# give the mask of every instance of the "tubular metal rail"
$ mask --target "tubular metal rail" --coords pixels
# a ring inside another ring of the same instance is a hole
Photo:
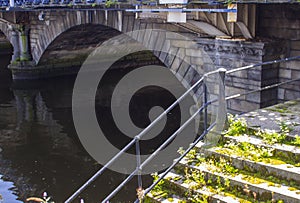
[[[236,98],[244,95],[280,86],[281,85],[300,80],[300,78],[264,87],[257,90],[250,91],[242,94],[238,94],[225,97],[225,78],[226,74],[230,74],[235,72],[249,69],[271,64],[286,62],[300,59],[300,56],[285,58],[283,59],[259,63],[230,70],[223,69],[223,68],[207,73],[200,79],[170,106],[141,132],[137,135],[118,153],[83,185],[71,196],[64,203],[69,203],[73,200],[88,186],[99,176],[124,153],[129,149],[135,145],[136,149],[137,164],[135,170],[101,202],[106,203],[118,193],[134,176],[138,175],[138,188],[142,188],[142,183],[141,172],[150,161],[166,146],[200,113],[204,113],[203,124],[203,133],[192,143],[190,145],[181,156],[176,159],[160,176],[157,180],[144,191],[142,195],[146,195],[173,169],[175,165],[179,163],[188,152],[193,148],[216,126],[220,124],[226,115],[226,101],[230,99]],[[142,137],[169,112],[187,96],[190,92],[196,88],[200,88],[198,87],[203,84],[203,101],[202,106],[198,108],[194,114],[181,126],[160,146],[142,163],[140,157],[140,149],[139,142]],[[220,79],[219,86],[219,94],[217,99],[211,100],[208,101],[208,97],[207,88],[205,82],[205,78],[213,74],[219,74]],[[217,101],[219,103],[216,120],[208,127],[208,118],[207,107]],[[135,203],[139,203],[139,199],[135,199]]]
[[[207,73],[195,83],[170,106],[160,115],[151,123],[143,130],[137,135],[118,153],[97,172],[71,196],[64,203],[69,203],[73,200],[88,186],[99,176],[112,164],[123,154],[129,149],[135,145],[136,149],[137,164],[136,168],[121,184],[102,201],[102,203],[107,203],[110,199],[116,195],[118,191],[136,175],[138,176],[138,188],[142,188],[142,181],[141,174],[144,167],[166,146],[175,138],[177,134],[181,132],[199,113],[204,112],[204,130],[202,134],[195,142],[191,144],[187,151],[176,160],[167,170],[168,171],[172,169],[183,157],[187,153],[217,124],[215,123],[211,124],[208,128],[207,117],[207,107],[213,103],[217,101],[225,104],[225,93],[217,99],[208,101],[208,97],[207,88],[204,82],[205,78],[213,74],[219,73],[224,82],[225,69],[218,69],[218,70]],[[193,90],[203,84],[203,103],[201,107],[197,109],[195,113],[181,126],[160,146],[142,163],[141,162],[140,147],[139,142],[148,131],[154,126],[175,107]],[[218,87],[224,88],[223,83]],[[221,92],[225,92],[222,89]]]

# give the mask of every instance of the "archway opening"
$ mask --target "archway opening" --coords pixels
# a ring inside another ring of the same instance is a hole
[[[110,38],[116,36],[120,34],[120,32],[116,30],[103,25],[87,24],[83,24],[71,28],[62,33],[53,40],[44,52],[38,62],[38,65],[47,65],[51,64],[53,67],[60,66],[77,66],[82,64],[85,60],[88,55],[100,44]]]
[[[9,64],[10,63],[13,52],[13,47],[12,45],[7,38],[4,33],[0,30],[0,63],[0,71],[4,71],[2,70],[7,67]]]
[[[7,38],[1,30],[0,31],[0,95],[1,95],[0,99],[1,101],[0,102],[9,102],[12,98],[12,96],[9,90],[9,89],[11,82],[11,73],[9,69],[7,68],[11,61],[12,56],[13,52],[13,48],[11,44],[8,40]]]

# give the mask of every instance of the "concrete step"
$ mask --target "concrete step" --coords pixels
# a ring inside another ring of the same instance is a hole
[[[296,190],[289,186],[276,184],[269,181],[264,182],[255,184],[244,179],[246,177],[240,174],[234,176],[214,171],[206,166],[206,164],[202,164],[198,166],[194,166],[189,164],[181,163],[177,166],[177,172],[181,172],[180,175],[185,169],[195,170],[203,173],[206,179],[214,180],[215,183],[219,177],[223,185],[224,185],[226,178],[230,184],[230,188],[236,188],[240,192],[248,192],[249,196],[254,197],[254,192],[257,200],[264,201],[272,200],[273,199],[277,201],[282,200],[289,203],[300,203],[300,190]]]
[[[242,169],[251,172],[258,173],[258,172],[264,175],[269,176],[273,176],[281,179],[290,181],[294,181],[300,185],[300,167],[296,167],[292,165],[288,164],[273,165],[262,162],[258,162],[252,161],[248,159],[245,157],[239,157],[234,155],[230,155],[224,154],[217,152],[218,149],[222,149],[224,148],[214,147],[215,148],[205,149],[201,149],[201,150],[204,154],[206,157],[210,157],[223,158],[230,161],[233,166],[238,169]]]
[[[238,143],[245,142],[247,142],[256,146],[265,148],[272,149],[274,153],[274,156],[278,157],[282,157],[284,159],[290,159],[295,161],[296,162],[300,162],[300,149],[299,147],[285,144],[280,144],[276,143],[271,145],[265,142],[261,139],[255,136],[247,135],[241,135],[239,136],[225,136],[222,138],[226,141]]]

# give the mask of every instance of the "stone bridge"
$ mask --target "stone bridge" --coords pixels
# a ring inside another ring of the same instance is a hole
[[[153,52],[152,56],[143,58],[153,59],[153,57],[172,70],[172,72],[188,83],[192,83],[204,73],[222,67],[229,69],[282,57],[289,56],[290,52],[288,37],[284,37],[286,33],[274,28],[272,33],[263,30],[264,26],[273,25],[265,20],[271,7],[278,10],[278,16],[284,13],[294,13],[297,21],[299,17],[298,6],[285,5],[279,9],[274,5],[261,5],[241,4],[237,6],[240,11],[235,22],[230,22],[226,13],[212,13],[194,12],[187,14],[187,23],[167,23],[165,15],[146,13],[136,14],[116,9],[112,10],[102,9],[81,9],[77,10],[51,9],[20,11],[0,12],[0,29],[12,45],[14,50],[10,68],[13,74],[14,79],[40,78],[77,72],[82,63],[95,47],[113,36],[141,29],[158,29],[175,32],[195,41],[196,45],[188,40],[175,40],[154,31],[150,35],[130,36],[146,48],[167,49],[167,54],[163,52]],[[226,76],[226,89],[227,95],[242,93],[276,83],[281,80],[279,76],[289,71],[277,65],[268,65]],[[230,100],[227,106],[234,110],[244,109],[249,110],[260,108],[277,102],[279,93],[277,88]],[[267,40],[248,40],[260,36],[264,36]],[[280,40],[274,38],[274,32],[286,40]],[[293,39],[299,40],[299,29]],[[189,62],[183,64],[183,59]],[[259,23],[255,20],[259,18]]]
[[[108,39],[121,33],[125,33],[142,29],[160,29],[186,35],[193,40],[197,40],[199,36],[224,36],[235,35],[242,32],[235,27],[240,24],[249,25],[248,37],[255,34],[252,29],[254,22],[241,17],[237,24],[227,22],[225,13],[204,14],[200,12],[194,12],[187,15],[188,21],[185,23],[166,23],[166,14],[138,14],[126,12],[120,8],[111,10],[107,9],[82,9],[76,10],[54,9],[22,11],[0,12],[0,29],[13,46],[14,50],[11,67],[14,79],[24,79],[47,76],[52,74],[37,74],[50,68],[67,67],[72,67],[81,65],[85,58],[95,47]],[[156,42],[164,43],[164,40],[158,40],[154,39],[156,35],[151,35],[151,40],[147,39],[134,39],[140,42],[146,47],[161,46],[160,44],[155,45]],[[162,58],[159,53],[154,54],[169,68],[178,64],[173,64],[173,62],[165,62],[165,58]],[[169,46],[179,48],[187,48],[186,43],[177,42]],[[254,6],[243,6],[243,10],[250,13],[256,10]],[[192,50],[186,50],[187,55],[191,56],[196,55]],[[31,74],[29,70],[34,68],[36,74]],[[193,60],[192,65],[201,65]]]

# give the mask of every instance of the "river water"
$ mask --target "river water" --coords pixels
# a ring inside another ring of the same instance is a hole
[[[96,161],[92,159],[79,142],[72,120],[71,102],[72,90],[75,78],[74,76],[38,81],[16,82],[12,82],[10,72],[7,68],[11,54],[2,54],[0,58],[0,174],[0,202],[5,202],[9,203],[22,202],[27,198],[33,196],[42,197],[43,192],[47,192],[55,202],[62,202],[79,187],[101,167]],[[82,193],[81,197],[87,202],[98,202],[111,191],[124,179],[125,175],[110,171],[108,171]],[[131,202],[135,197],[136,180],[134,180],[120,192],[113,202]],[[145,178],[146,183],[150,181],[150,178]]]
[[[79,140],[73,123],[72,112],[72,93],[75,76],[66,76],[57,78],[29,81],[12,81],[10,72],[7,68],[12,54],[1,54],[0,59],[0,196],[0,202],[6,202],[10,203],[21,202],[32,196],[41,197],[45,191],[56,202],[63,202],[78,188],[101,167],[84,149]],[[81,194],[78,198],[83,198],[86,202],[99,202],[115,188],[126,176],[122,174],[108,170]],[[144,101],[151,106],[162,103],[166,108],[175,98],[168,99],[159,93],[156,97],[152,95],[143,101],[136,96],[137,106],[133,106],[133,111],[140,113],[147,112],[149,108]],[[136,196],[137,179],[135,177],[111,202],[132,202]],[[135,119],[140,126],[146,126],[151,122],[147,116],[146,122],[143,121],[144,115],[140,115]],[[174,122],[178,124],[176,114],[177,110],[172,111],[175,116],[171,122],[167,135],[175,130]],[[113,136],[111,141],[122,147],[129,140],[114,140]],[[148,176],[143,176],[144,187],[149,185],[153,180]],[[105,115],[106,108],[100,105],[95,107],[101,115]],[[153,139],[153,143],[157,146],[161,140]],[[109,130],[111,127],[107,119],[106,126]]]

